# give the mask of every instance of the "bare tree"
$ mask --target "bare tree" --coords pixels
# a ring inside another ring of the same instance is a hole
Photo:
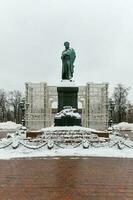
[[[9,92],[9,96],[8,99],[10,106],[10,110],[14,111],[13,112],[14,117],[14,121],[17,123],[20,123],[21,121],[21,109],[20,104],[22,97],[22,95],[20,91],[16,90]]]
[[[6,102],[7,104],[6,94],[4,90],[0,89],[0,121],[5,121],[6,119]]]
[[[130,88],[128,88],[121,84],[117,84],[117,85],[114,89],[113,98],[114,96],[115,108],[115,122],[120,123],[118,122],[126,121],[126,117],[127,105],[127,99],[129,91]]]
[[[127,120],[129,123],[133,123],[133,104],[129,103],[128,106],[127,116]]]

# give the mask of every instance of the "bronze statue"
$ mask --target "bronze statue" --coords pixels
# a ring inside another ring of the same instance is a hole
[[[70,48],[69,45],[70,45],[69,42],[66,42],[64,43],[65,49],[62,53],[61,60],[62,58],[62,80],[69,80],[71,81],[73,77],[74,68],[74,64],[73,66],[76,56],[74,49]]]

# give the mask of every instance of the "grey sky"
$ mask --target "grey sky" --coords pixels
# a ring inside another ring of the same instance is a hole
[[[63,49],[63,43],[67,40],[71,42],[71,46],[75,49],[77,56],[75,64],[75,73],[74,78],[78,84],[84,84],[87,82],[109,82],[112,88],[117,83],[121,82],[128,86],[133,86],[133,69],[132,71],[133,62],[133,0],[60,0],[0,0],[0,67],[1,71],[0,76],[0,88],[11,89],[24,89],[24,82],[28,81],[33,82],[47,81],[51,85],[57,84],[61,74],[61,63],[60,56]],[[133,100],[133,88],[130,92],[130,99]]]

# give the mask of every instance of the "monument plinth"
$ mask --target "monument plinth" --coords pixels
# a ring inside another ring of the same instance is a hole
[[[65,106],[72,106],[70,107],[78,109],[78,87],[59,87],[57,88],[58,96],[58,112],[60,112],[63,108]]]
[[[55,117],[55,126],[81,126],[81,117],[78,112],[78,93],[79,89],[75,84],[75,83],[69,80],[63,80],[60,85],[60,86],[57,87],[58,97],[58,112]]]
[[[78,94],[79,88],[73,83],[75,82],[71,82],[68,80],[64,81],[62,81],[60,85],[60,86],[57,87],[58,99],[58,112],[59,112],[66,106],[71,106],[73,108],[78,109]]]

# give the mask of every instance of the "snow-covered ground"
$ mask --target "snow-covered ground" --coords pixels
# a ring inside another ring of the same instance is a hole
[[[52,126],[54,127],[49,127],[41,129],[41,130],[45,132],[52,131],[58,131],[62,130],[63,132],[63,130],[72,131],[79,131],[77,132],[82,131],[84,132],[84,131],[88,132],[92,133],[91,132],[97,133],[101,132],[100,133],[103,131],[99,131],[95,129],[85,127],[77,126],[58,126],[56,127]]]
[[[86,156],[107,157],[114,157],[129,158],[133,158],[133,141],[130,140],[126,134],[125,137],[118,136],[117,133],[113,134],[111,134],[109,140],[101,140],[95,141],[91,138],[87,140],[82,140],[78,145],[76,144],[58,144],[54,141],[49,139],[45,139],[44,136],[34,139],[27,139],[26,137],[25,130],[22,129],[13,134],[9,134],[8,137],[0,140],[0,159],[22,158],[23,157],[34,157],[63,156]],[[46,130],[50,129],[52,130],[55,128],[47,128]],[[70,129],[67,126],[66,129]],[[49,146],[53,148],[50,149]],[[63,129],[64,131],[64,127],[62,127]],[[80,130],[82,129],[80,126]],[[93,133],[92,136],[94,135]]]
[[[5,130],[18,129],[14,134],[8,134],[7,137],[0,140],[0,159],[7,159],[23,157],[42,157],[55,156],[53,157],[60,156],[85,156],[108,157],[114,157],[129,158],[133,158],[133,140],[132,142],[126,133],[123,137],[116,131],[111,134],[109,139],[103,138],[102,140],[95,134],[99,132],[93,129],[82,127],[51,127],[42,129],[43,135],[42,135],[35,139],[26,138],[26,132],[25,128],[20,125],[16,124],[12,122],[7,122],[5,123],[0,123],[1,130]],[[53,134],[60,138],[69,139],[76,137],[78,138],[78,144],[76,143],[76,139],[74,139],[74,144],[73,142],[68,144],[60,142],[54,138],[50,136]],[[122,131],[127,129],[127,123],[122,123],[117,125],[117,128],[123,127]]]
[[[21,127],[23,126],[21,124],[17,124],[14,122],[8,121],[6,122],[1,122],[0,125],[0,130],[15,130],[20,128]]]
[[[106,148],[103,147],[99,148],[89,148],[91,149],[76,148],[56,149],[49,150],[47,149],[31,150],[23,148],[14,150],[8,149],[9,150],[2,149],[4,150],[0,150],[0,159],[6,159],[17,158],[34,157],[43,157],[60,156],[85,156],[102,157],[112,157],[129,158],[133,158],[133,150],[131,149],[126,149],[120,150],[113,148]]]
[[[113,124],[113,128],[114,130],[125,131],[133,131],[133,123],[121,122],[121,123],[114,125]]]

